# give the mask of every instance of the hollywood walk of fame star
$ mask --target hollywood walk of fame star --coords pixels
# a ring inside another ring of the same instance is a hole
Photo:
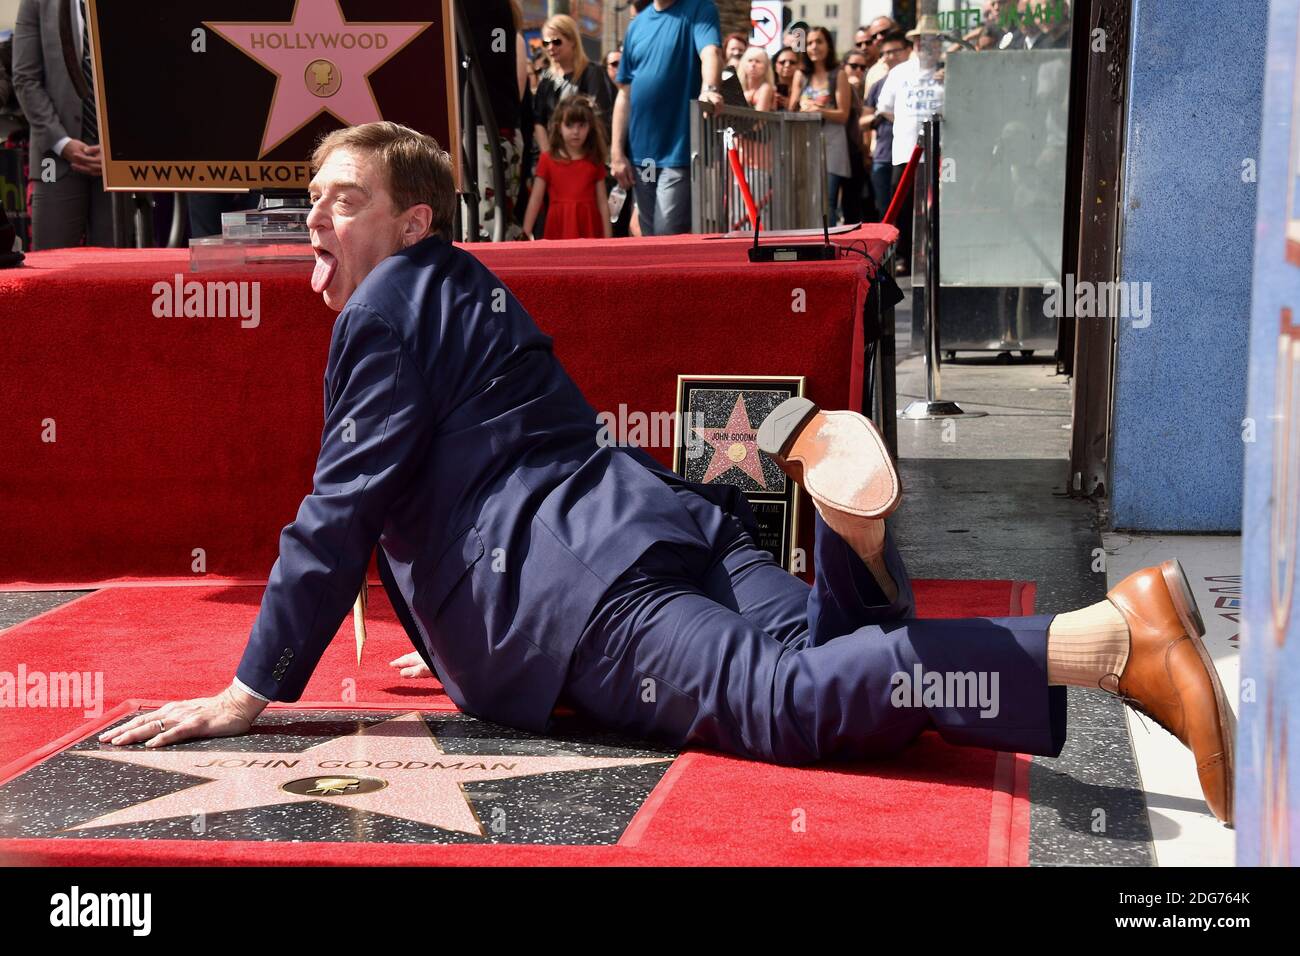
[[[260,152],[263,156],[323,112],[328,112],[345,125],[358,125],[383,119],[367,77],[430,26],[431,22],[366,22],[345,20],[337,0],[296,0],[290,22],[281,23],[260,21],[232,23],[204,22],[209,28],[278,76]]]
[[[205,778],[194,786],[103,815],[69,829],[73,831],[154,820],[306,802],[327,802],[462,833],[487,836],[462,784],[552,773],[640,765],[671,760],[660,757],[607,758],[576,755],[532,756],[510,755],[446,755],[419,713],[411,712],[364,728],[353,734],[330,739],[299,752],[265,752],[126,749],[76,752],[76,756],[116,761]],[[287,784],[299,784],[295,792],[284,789]]]
[[[693,427],[694,431],[715,449],[702,483],[707,484],[717,479],[732,467],[738,467],[757,482],[761,488],[767,488],[756,440],[757,434],[749,422],[742,395],[738,395],[726,426],[722,428],[709,428]]]

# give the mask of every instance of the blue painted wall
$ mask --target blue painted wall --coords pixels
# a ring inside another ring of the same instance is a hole
[[[1300,119],[1300,89],[1296,79],[1300,24],[1300,0],[1273,0],[1267,46],[1268,54],[1261,151],[1251,332],[1248,415],[1257,425],[1256,441],[1247,443],[1243,531],[1243,609],[1240,719],[1237,752],[1237,855],[1241,865],[1281,864],[1300,866],[1300,760],[1288,753],[1288,741],[1300,741],[1300,608],[1297,601],[1297,560],[1300,556],[1300,140],[1294,138]]]
[[[1239,531],[1243,488],[1242,420],[1245,416],[1247,350],[1257,184],[1243,181],[1243,160],[1258,160],[1268,5],[1266,0],[1236,0],[1229,9],[1219,0],[1134,0],[1124,170],[1121,281],[1150,284],[1150,321],[1118,317],[1113,426],[1111,489],[1112,525],[1119,529],[1196,532]]]

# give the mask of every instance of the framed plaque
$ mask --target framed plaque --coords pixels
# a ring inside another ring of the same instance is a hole
[[[100,142],[103,149],[105,188],[110,190],[237,191],[253,189],[305,190],[310,180],[309,158],[319,137],[342,127],[388,119],[432,136],[450,153],[459,184],[459,155],[454,35],[451,0],[175,0],[144,6],[137,0],[88,0]]]
[[[785,569],[792,569],[798,529],[798,488],[771,458],[757,448],[757,429],[766,416],[786,399],[803,396],[805,381],[803,376],[754,376],[680,375],[677,381],[677,406],[675,418],[674,469],[687,480],[701,484],[724,483],[739,487],[749,502],[760,527],[759,546],[770,552]]]

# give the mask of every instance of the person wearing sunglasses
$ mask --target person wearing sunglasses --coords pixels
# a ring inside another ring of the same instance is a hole
[[[868,56],[861,50],[853,49],[844,57],[843,66],[850,85],[852,104],[846,126],[846,137],[849,149],[850,177],[843,190],[842,205],[845,222],[867,222],[865,199],[869,192],[869,143],[864,141],[860,119],[865,91],[864,78],[870,65]]]
[[[610,86],[600,65],[589,61],[582,47],[577,24],[570,16],[561,14],[548,19],[542,29],[542,46],[550,61],[550,69],[539,79],[534,108],[534,135],[539,148],[543,153],[550,149],[549,125],[552,116],[561,100],[578,92],[591,97],[596,106],[597,119],[603,127],[607,143],[611,132],[613,97]]]
[[[864,79],[864,89],[869,91],[876,82],[883,79],[888,73],[890,68],[884,61],[880,54],[883,40],[886,34],[899,30],[898,23],[891,18],[882,16],[870,22],[865,29],[867,43],[875,52],[875,57]],[[863,31],[859,31],[860,37]]]
[[[858,54],[865,59],[867,69],[878,60],[878,44],[871,40],[870,30],[866,25],[858,28],[855,33],[853,46],[850,52]]]
[[[848,76],[851,85],[857,88],[861,88],[866,72],[872,64],[868,62],[867,55],[855,50],[847,55],[845,61],[845,68],[849,71]]]
[[[789,94],[794,75],[800,66],[800,56],[790,46],[785,46],[780,49],[773,62],[775,78],[775,93],[773,109],[779,111],[789,110]]]
[[[893,125],[889,118],[877,111],[879,97],[888,74],[867,88],[860,124],[865,140],[869,145],[868,154],[871,158],[870,178],[872,195],[879,215],[882,219],[894,193],[892,148],[893,138]],[[912,49],[912,42],[900,31],[890,31],[881,42],[881,60],[890,70],[907,61]]]

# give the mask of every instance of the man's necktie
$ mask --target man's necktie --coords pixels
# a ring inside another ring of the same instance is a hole
[[[80,0],[80,6],[83,22],[83,41],[81,63],[81,68],[90,92],[82,101],[82,141],[88,145],[99,145],[99,133],[96,109],[94,79],[91,61],[91,44],[86,0]]]

